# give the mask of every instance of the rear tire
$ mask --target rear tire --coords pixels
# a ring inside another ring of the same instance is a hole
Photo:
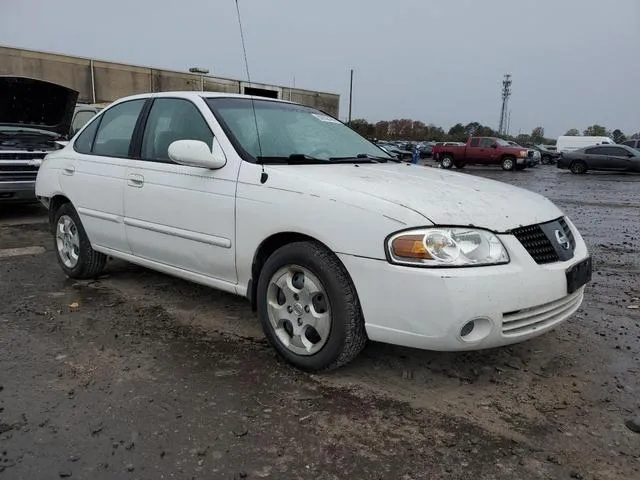
[[[301,241],[282,246],[268,258],[259,277],[257,289],[257,304],[258,314],[265,336],[280,356],[289,363],[304,371],[312,372],[332,370],[351,362],[365,346],[367,339],[363,317],[355,288],[346,269],[334,254],[318,243],[309,241]],[[317,306],[318,297],[324,301],[323,305]]]
[[[447,169],[451,169],[454,165],[454,161],[453,157],[449,155],[446,155],[441,158],[440,164],[441,163],[442,168]]]
[[[574,174],[585,174],[587,171],[587,165],[584,161],[578,160],[579,161],[574,161],[570,166],[570,171]]]
[[[545,155],[541,157],[541,163],[544,165],[549,165],[552,163],[552,159],[551,156]]]
[[[58,262],[67,276],[74,279],[89,279],[97,277],[102,273],[107,262],[107,256],[93,250],[77,212],[71,203],[65,203],[58,208],[53,217],[54,239],[54,248]]]
[[[515,169],[516,163],[516,159],[513,157],[509,156],[502,158],[501,165],[502,169],[506,171],[512,171]]]

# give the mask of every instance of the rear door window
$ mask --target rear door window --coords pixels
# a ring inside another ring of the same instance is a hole
[[[586,153],[592,155],[607,155],[607,148],[609,147],[595,147],[586,150]]]
[[[113,107],[108,110],[103,114],[95,139],[91,153],[104,156],[125,158],[129,156],[129,151],[132,137],[137,121],[146,99],[140,99],[124,102]]]

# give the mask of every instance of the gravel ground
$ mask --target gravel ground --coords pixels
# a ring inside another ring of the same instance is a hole
[[[581,310],[566,323],[542,337],[507,348],[459,354],[429,352],[371,343],[353,364],[327,375],[305,375],[281,363],[265,342],[255,315],[242,299],[119,262],[111,262],[105,275],[95,282],[76,282],[66,278],[56,263],[43,209],[36,207],[0,207],[0,463],[0,479],[109,478],[153,479],[230,478],[320,479],[547,478],[621,479],[640,478],[640,436],[624,424],[640,413],[640,176],[590,173],[581,177],[543,166],[515,173],[486,168],[466,168],[465,172],[515,184],[551,197],[573,220],[585,238],[594,257],[594,277]]]

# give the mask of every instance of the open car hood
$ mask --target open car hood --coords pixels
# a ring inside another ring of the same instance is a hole
[[[74,109],[79,92],[61,85],[29,77],[7,76],[0,76],[0,125],[18,127],[35,128],[52,132],[62,135],[68,135],[72,119]]]

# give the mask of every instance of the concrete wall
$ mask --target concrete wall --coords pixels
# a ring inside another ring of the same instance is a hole
[[[201,90],[203,77],[197,74],[144,67],[28,50],[0,46],[0,75],[16,75],[32,77],[64,85],[79,91],[79,101],[101,103],[110,102],[124,96],[140,93],[163,91]],[[261,88],[277,91],[279,98],[318,108],[338,117],[339,111],[339,95],[279,86],[254,83],[249,84],[243,81],[209,76],[204,76],[204,90],[213,92],[242,93],[245,86]]]

